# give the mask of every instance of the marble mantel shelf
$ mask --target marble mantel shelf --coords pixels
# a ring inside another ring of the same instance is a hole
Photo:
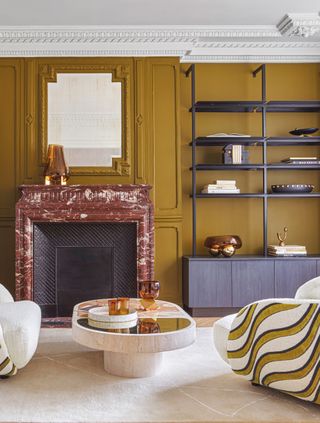
[[[149,198],[150,185],[118,185],[78,185],[56,186],[34,185],[23,185],[19,187],[21,196],[16,206],[16,300],[33,299],[33,224],[38,222],[137,222],[137,280],[152,280],[154,271],[154,215],[153,206]]]
[[[33,204],[47,202],[61,202],[69,205],[81,203],[87,203],[95,205],[96,202],[110,203],[119,202],[122,207],[131,207],[132,205],[148,203],[150,186],[148,185],[137,185],[131,184],[125,185],[121,184],[115,185],[75,185],[57,186],[35,185],[22,185],[18,188],[21,194],[21,200]]]

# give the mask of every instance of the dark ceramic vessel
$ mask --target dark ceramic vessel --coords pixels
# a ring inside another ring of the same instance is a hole
[[[313,191],[314,187],[314,185],[310,184],[281,184],[279,185],[271,185],[271,189],[273,193],[309,193]]]
[[[293,130],[288,132],[292,135],[297,136],[305,136],[310,135],[318,131],[319,128],[296,128]]]

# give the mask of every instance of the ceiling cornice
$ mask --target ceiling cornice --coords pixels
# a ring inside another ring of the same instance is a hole
[[[312,37],[320,32],[320,15],[313,13],[307,14],[288,14],[284,16],[277,26],[282,35],[291,36]]]
[[[0,27],[0,57],[88,56],[179,56],[182,62],[259,62],[263,61],[268,62],[320,62],[320,38],[313,37],[305,38],[288,36],[284,36],[276,26],[261,26],[252,25],[248,26],[120,26],[92,27],[88,26],[30,27]]]

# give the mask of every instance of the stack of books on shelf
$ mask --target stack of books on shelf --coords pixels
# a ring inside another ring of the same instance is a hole
[[[209,184],[204,186],[202,193],[207,194],[239,194],[241,190],[236,187],[236,181],[234,180],[216,180],[213,184]]]
[[[317,164],[316,165],[320,164],[320,159],[317,157],[290,157],[283,160],[281,161],[288,164],[305,165],[309,165],[307,164],[313,165]]]
[[[280,257],[295,256],[305,256],[307,255],[307,251],[305,246],[297,245],[287,245],[283,246],[275,245],[269,245],[267,249],[269,257],[270,256]]]
[[[238,164],[249,163],[249,151],[242,145],[233,144],[229,144],[223,147],[223,162],[226,164]]]

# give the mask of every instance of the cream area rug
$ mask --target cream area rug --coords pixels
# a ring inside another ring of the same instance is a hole
[[[254,387],[240,377],[233,374],[228,367],[219,357],[213,346],[211,328],[199,328],[196,343],[185,349],[165,353],[163,373],[156,377],[141,379],[127,379],[108,375],[103,368],[103,353],[89,350],[73,342],[70,329],[43,329],[37,354],[28,366],[11,379],[0,380],[0,422],[74,423],[145,422],[151,423],[186,422],[320,422],[320,407],[306,403],[262,387]]]

